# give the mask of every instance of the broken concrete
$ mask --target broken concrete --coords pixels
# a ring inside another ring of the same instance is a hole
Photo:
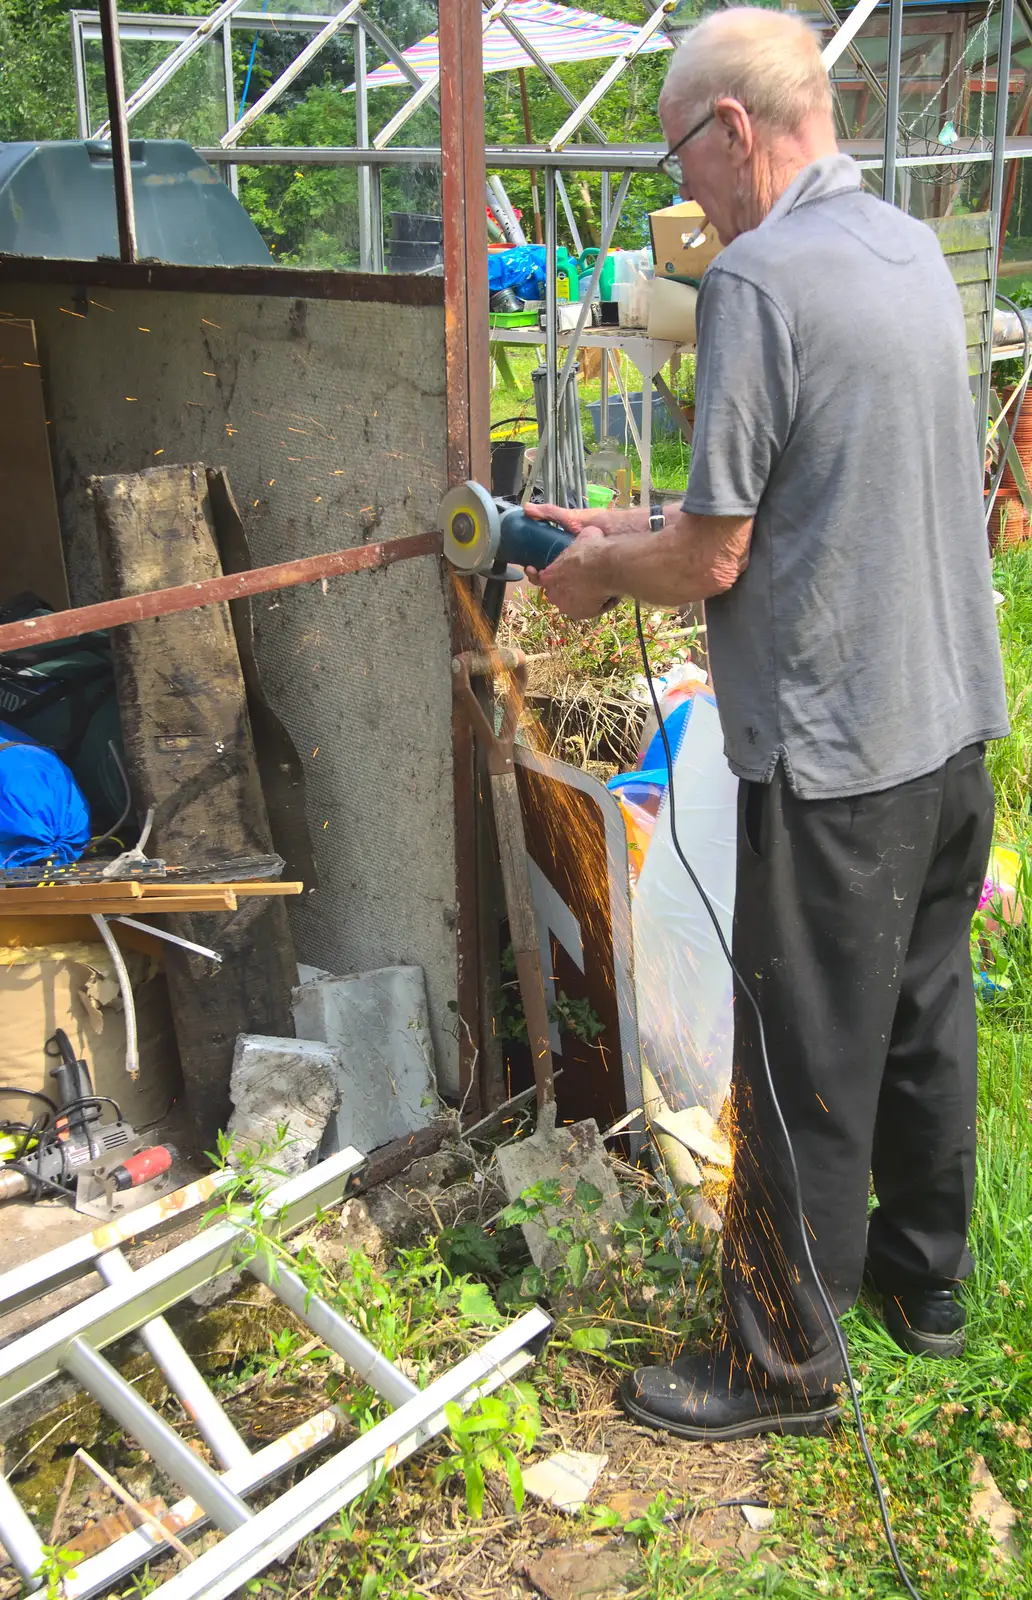
[[[586,1503],[600,1474],[607,1464],[608,1455],[565,1449],[535,1463],[524,1470],[523,1479],[527,1493],[570,1515],[580,1511]]]
[[[293,991],[292,1004],[297,1038],[329,1044],[339,1055],[340,1112],[330,1122],[323,1147],[324,1156],[350,1145],[364,1153],[426,1127],[439,1111],[423,969],[417,967],[393,967],[304,983]]]
[[[619,1184],[596,1123],[590,1119],[571,1125],[555,1125],[555,1105],[542,1108],[534,1135],[497,1148],[496,1165],[510,1202],[539,1183],[559,1181],[560,1203],[544,1209],[541,1220],[523,1223],[523,1233],[534,1262],[544,1274],[552,1274],[562,1263],[563,1253],[546,1231],[576,1214],[575,1191],[579,1181],[590,1185],[602,1195],[600,1207],[584,1220],[596,1234],[594,1243],[604,1255],[613,1249],[607,1238],[612,1224],[626,1215]]]
[[[334,1049],[319,1042],[242,1033],[236,1040],[230,1087],[234,1109],[227,1130],[237,1144],[255,1149],[261,1145],[276,1147],[275,1165],[290,1176],[305,1170],[319,1149],[329,1119],[340,1104],[340,1058]],[[280,1146],[279,1129],[287,1128],[286,1142]]]

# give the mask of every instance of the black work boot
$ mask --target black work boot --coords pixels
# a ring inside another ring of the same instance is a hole
[[[826,1432],[839,1416],[839,1405],[833,1391],[814,1397],[784,1393],[768,1395],[752,1388],[745,1373],[739,1377],[726,1356],[706,1352],[677,1359],[670,1365],[638,1368],[621,1384],[621,1402],[631,1419],[689,1440],[728,1440],[768,1433],[809,1434]]]
[[[898,1345],[909,1354],[925,1355],[941,1359],[954,1359],[964,1355],[966,1311],[951,1289],[915,1289],[895,1291],[882,1290],[883,1316],[887,1330]]]

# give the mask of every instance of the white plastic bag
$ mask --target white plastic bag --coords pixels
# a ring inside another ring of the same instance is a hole
[[[733,1026],[731,973],[702,900],[677,856],[671,839],[669,797],[663,803],[636,887],[632,906],[636,994],[642,1059],[656,1081],[668,1106],[674,1110],[701,1104],[716,1118],[730,1086]],[[713,904],[730,945],[735,890],[738,781],[727,765],[717,708],[708,695],[697,694],[674,763],[675,816],[679,843]]]

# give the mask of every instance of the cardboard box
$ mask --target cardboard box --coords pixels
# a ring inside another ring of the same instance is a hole
[[[699,279],[708,264],[723,249],[713,226],[706,224],[702,241],[692,248],[687,248],[687,241],[696,231],[703,218],[702,209],[695,202],[683,202],[649,214],[656,276]]]
[[[7,948],[0,952],[0,1050],[5,1084],[54,1094],[49,1074],[55,1062],[43,1052],[45,1043],[59,1026],[66,1032],[77,1056],[86,1059],[97,1094],[113,1096],[131,1124],[140,1129],[164,1116],[181,1089],[181,1074],[166,980],[155,961],[133,950],[123,950],[133,990],[141,1070],[135,1083],[125,1072],[125,1021],[117,979],[105,945],[74,942],[61,946]],[[8,1115],[21,1116],[15,1100]]]

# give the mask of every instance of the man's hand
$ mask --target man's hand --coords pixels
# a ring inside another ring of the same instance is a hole
[[[600,614],[613,597],[611,582],[607,582],[603,568],[608,556],[608,537],[597,527],[590,525],[579,530],[577,539],[543,573],[528,567],[525,571],[530,582],[541,585],[549,600],[571,620],[586,620]],[[585,512],[566,512],[567,516],[584,517]]]
[[[568,532],[578,535],[590,527],[608,538],[616,536],[649,532],[649,512],[638,508],[582,509],[567,509],[554,505],[528,503],[522,508],[531,519],[553,522]]]

